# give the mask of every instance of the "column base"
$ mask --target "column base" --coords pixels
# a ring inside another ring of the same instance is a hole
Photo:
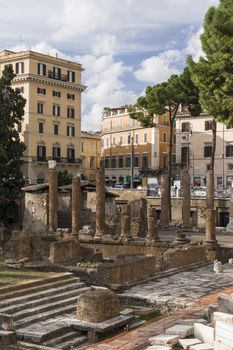
[[[212,247],[216,247],[218,245],[217,240],[205,240],[203,243],[204,245]]]

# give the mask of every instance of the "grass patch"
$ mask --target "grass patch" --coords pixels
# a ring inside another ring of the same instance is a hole
[[[22,269],[17,269],[19,270],[7,268],[0,267],[0,287],[2,286],[9,285],[18,284],[22,283],[39,279],[43,279],[51,276],[55,274],[51,272],[37,271]]]

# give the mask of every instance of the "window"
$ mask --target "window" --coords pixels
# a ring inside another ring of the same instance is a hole
[[[212,150],[212,146],[205,146],[204,149],[204,157],[211,157]]]
[[[44,123],[43,122],[39,122],[38,124],[39,128],[38,127],[39,131],[38,129],[39,133],[43,134],[44,130]]]
[[[84,152],[84,143],[82,141],[81,146],[81,151]]]
[[[41,145],[38,145],[37,148],[37,160],[40,161],[46,161],[46,147]]]
[[[138,155],[134,155],[134,167],[139,167],[139,156]]]
[[[46,76],[46,65],[41,63],[38,63],[38,74],[42,76]]]
[[[120,123],[120,129],[123,129],[123,120],[121,118]]]
[[[181,163],[186,164],[190,163],[189,162],[189,147],[185,146],[183,147],[181,147]]]
[[[68,70],[67,74],[67,78],[69,82],[75,82],[75,72],[73,71]]]
[[[208,170],[212,170],[210,168],[210,164],[207,164],[206,167],[207,172]]]
[[[59,91],[52,91],[52,96],[56,98],[60,98],[61,96],[61,92]]]
[[[56,79],[61,79],[61,68],[55,67],[53,67],[53,77]]]
[[[162,120],[163,125],[167,125],[167,119],[166,115],[167,114],[163,115],[163,122]]]
[[[148,156],[146,155],[142,155],[142,167],[143,169],[147,169],[148,167]]]
[[[90,169],[94,169],[94,163],[95,157],[90,157]]]
[[[233,169],[233,164],[228,164],[228,170],[232,171]]]
[[[128,144],[132,143],[131,142],[131,136],[129,134],[127,140],[128,140]]]
[[[60,106],[58,105],[53,105],[53,116],[60,116]]]
[[[24,87],[16,87],[15,90],[17,93],[24,93]]]
[[[111,161],[111,168],[116,168],[116,158],[112,158]]]
[[[111,129],[110,128],[110,121],[107,121],[107,130]]]
[[[233,157],[233,145],[229,145],[227,146],[226,147],[226,157]]]
[[[123,157],[122,156],[118,158],[118,168],[123,168]]]
[[[174,154],[172,154],[172,163],[175,164],[176,164],[176,155]]]
[[[123,143],[123,137],[121,135],[120,138],[119,144],[122,145]]]
[[[68,162],[74,162],[75,160],[75,149],[72,147],[68,147],[67,150],[67,156]]]
[[[54,124],[54,135],[58,135],[59,133],[59,124]]]
[[[213,122],[211,121],[205,121],[205,130],[212,130],[212,126]]]
[[[20,62],[16,63],[16,74],[23,74],[24,72],[24,62]]]
[[[37,93],[40,95],[46,95],[46,89],[42,88],[37,87],[39,88],[37,88]]]
[[[188,122],[183,122],[182,125],[182,132],[189,132],[190,130],[190,123]]]
[[[113,120],[112,125],[112,129],[115,130],[116,128],[116,120]]]
[[[108,148],[109,144],[109,139],[107,137],[106,141],[106,145]]]
[[[163,142],[166,143],[167,141],[167,136],[166,132],[164,133],[163,134]]]
[[[139,135],[137,133],[135,136],[135,143],[138,144],[139,142]]]
[[[75,135],[75,127],[72,125],[68,125],[67,128],[67,136],[72,137],[76,136]]]
[[[148,138],[147,135],[148,137],[147,133],[144,133],[144,141],[145,143],[148,142]]]
[[[226,126],[226,129],[232,129],[233,128],[233,124],[230,124]]]
[[[110,159],[106,158],[104,160],[104,166],[105,168],[109,168],[109,160]]]
[[[68,107],[67,110],[67,118],[74,118],[75,116],[75,109],[70,107]]]
[[[113,137],[113,146],[117,145],[116,144],[116,139],[117,138]]]
[[[58,146],[54,146],[52,150],[53,154],[53,159],[59,162],[60,160],[60,147]]]
[[[126,158],[126,167],[128,167],[128,169],[131,165],[131,156],[127,155]]]
[[[75,100],[75,94],[71,94],[67,93],[67,99],[70,100]]]
[[[44,112],[44,104],[40,102],[38,102],[37,107],[37,113],[39,114],[43,114]]]

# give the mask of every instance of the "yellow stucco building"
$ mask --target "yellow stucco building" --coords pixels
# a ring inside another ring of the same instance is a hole
[[[82,131],[81,136],[81,151],[82,165],[81,174],[83,178],[84,179],[92,181],[96,181],[96,171],[100,166],[101,141],[101,136],[99,132],[86,132]]]
[[[155,127],[149,128],[143,128],[138,121],[131,119],[129,115],[127,105],[116,108],[105,108],[103,112],[102,123],[101,152],[101,158],[105,168],[106,177],[113,182],[120,182],[127,181],[131,175],[131,155],[133,151],[134,162],[133,171],[135,178],[142,177],[151,177],[160,172],[167,169],[168,157],[169,133],[169,120],[167,115],[159,116],[155,116]],[[173,148],[173,158],[175,161],[175,145]]]
[[[0,53],[0,73],[1,75],[5,65],[11,64],[16,75],[13,81],[13,88],[19,89],[25,99],[27,100],[25,108],[24,121],[17,127],[21,137],[25,143],[27,148],[24,153],[23,160],[24,160],[23,171],[25,177],[30,183],[43,182],[47,180],[48,170],[47,161],[53,159],[57,161],[57,170],[67,170],[69,173],[76,174],[81,171],[81,93],[86,87],[81,83],[82,65],[77,63],[31,51],[11,52],[13,51],[5,50]]]

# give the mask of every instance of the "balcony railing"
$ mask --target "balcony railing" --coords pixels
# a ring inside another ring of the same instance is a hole
[[[49,78],[63,81],[68,82],[68,76],[63,74],[57,75],[58,74],[53,74],[55,73],[51,70],[48,71],[48,76]]]
[[[36,156],[38,157],[32,157],[33,162],[48,162],[50,160],[55,160],[59,163],[63,163],[76,164],[82,164],[82,160],[79,158],[75,158],[57,157],[42,157]]]

